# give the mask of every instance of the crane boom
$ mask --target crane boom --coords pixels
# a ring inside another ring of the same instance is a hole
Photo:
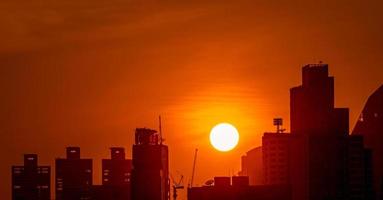
[[[196,162],[197,157],[198,149],[195,149],[195,151],[193,165],[192,173],[190,187],[194,186],[193,185],[194,176],[195,172]]]

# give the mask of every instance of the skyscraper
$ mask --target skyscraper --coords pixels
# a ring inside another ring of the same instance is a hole
[[[161,136],[154,130],[143,128],[137,128],[135,134],[135,143],[133,146],[133,157],[132,164],[133,162],[132,179],[132,200],[168,200],[170,187],[168,161],[168,147],[162,144]]]
[[[291,134],[298,135],[292,150],[294,152],[298,152],[304,149],[307,149],[307,154],[292,154],[292,160],[290,168],[294,171],[295,175],[292,180],[293,192],[302,199],[307,198],[311,200],[317,200],[336,199],[341,200],[347,198],[347,147],[348,125],[348,109],[334,107],[334,78],[328,76],[328,64],[310,64],[303,67],[302,72],[302,85],[291,89],[290,91],[291,121]],[[293,188],[298,186],[302,188]]]
[[[303,67],[302,72],[302,85],[295,87],[290,90],[290,107],[291,129],[291,133],[296,134],[322,135],[339,136],[344,136],[348,135],[349,127],[349,112],[347,108],[334,108],[334,77],[330,77],[328,74],[328,64],[310,64]]]
[[[302,85],[295,87],[290,90],[291,122],[291,136],[289,165],[290,177],[294,200],[322,200],[335,199],[339,200],[346,199],[361,200],[372,199],[374,195],[372,184],[371,151],[363,146],[363,137],[357,137],[349,136],[349,112],[347,108],[335,108],[334,103],[334,78],[328,76],[328,64],[310,64],[303,67],[302,72]]]
[[[290,150],[291,139],[290,134],[286,133],[265,133],[262,138],[263,165],[263,170],[264,178],[263,176],[264,184],[271,185],[286,185],[290,183],[289,163],[290,161]]]
[[[363,110],[361,114],[360,113],[360,118],[353,130],[352,135],[362,135],[364,138],[365,145],[372,150],[373,167],[374,179],[374,184],[376,192],[378,199],[383,199],[383,161],[383,147],[382,143],[383,139],[383,84],[369,97]]]
[[[102,185],[112,191],[113,197],[114,200],[129,200],[131,195],[130,190],[131,192],[131,178],[132,164],[132,160],[125,158],[125,152],[124,148],[118,147],[111,147],[111,159],[102,159]]]
[[[36,154],[24,154],[24,166],[12,166],[12,200],[50,200],[50,182],[51,168],[48,166],[38,166],[38,158]]]
[[[67,158],[63,159],[60,158],[56,159],[56,175],[55,179],[56,193],[56,200],[81,200],[90,198],[90,191],[92,184],[92,159],[84,159],[80,158],[80,147],[67,147],[66,152]]]
[[[363,144],[363,137],[359,135],[350,135],[348,138],[348,155],[347,159],[348,167],[348,184],[349,200],[373,200],[375,196],[374,193],[373,182],[372,159],[371,150],[365,148]]]

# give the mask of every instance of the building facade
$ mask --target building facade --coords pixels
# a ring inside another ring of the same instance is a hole
[[[383,140],[383,85],[373,92],[368,99],[360,115],[360,118],[356,124],[353,130],[352,135],[362,135],[364,138],[364,143],[366,147],[372,150],[373,175],[374,185],[374,190],[376,191],[376,195],[377,199],[382,200],[383,198],[383,146],[381,141]]]
[[[99,190],[106,192],[107,194],[111,194],[111,197],[108,199],[119,200],[131,200],[131,181],[132,163],[132,159],[125,159],[125,149],[120,147],[113,147],[109,150],[111,150],[111,159],[102,159],[102,189]],[[93,195],[99,197],[103,195]]]
[[[51,190],[50,181],[51,170],[50,166],[38,166],[38,158],[36,154],[24,154],[24,166],[12,166],[12,200],[49,200],[51,196],[50,188]]]
[[[263,179],[264,184],[271,185],[286,185],[290,183],[290,144],[291,138],[289,133],[264,133],[262,140],[263,164]]]
[[[135,134],[135,143],[133,146],[133,153],[132,162],[133,166],[132,173],[132,200],[139,200],[148,199],[153,200],[169,200],[170,184],[169,178],[168,155],[168,147],[162,144],[162,140],[155,130],[143,128],[137,128]]]
[[[262,147],[257,147],[253,149],[252,149],[245,154],[247,155],[242,156],[241,159],[241,170],[239,173],[240,176],[248,176],[249,178],[249,184],[252,185],[260,185],[264,184],[263,167],[263,158]]]
[[[80,157],[80,147],[67,147],[66,152],[66,158],[62,159],[60,158],[56,159],[56,173],[55,182],[56,200],[82,200],[91,198],[91,189],[93,181],[92,164],[92,159],[84,159]]]
[[[334,78],[328,75],[328,64],[310,64],[303,67],[302,72],[302,85],[295,87],[290,90],[290,99],[291,137],[292,141],[290,149],[290,176],[294,200],[322,200],[335,199],[339,200],[348,199],[365,199],[371,194],[365,194],[368,183],[368,173],[370,173],[368,166],[368,152],[360,142],[361,140],[349,136],[349,112],[347,108],[335,108],[334,103]]]

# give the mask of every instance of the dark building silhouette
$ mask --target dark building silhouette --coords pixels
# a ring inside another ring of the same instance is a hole
[[[260,200],[291,200],[291,194],[290,187],[286,185],[267,185],[249,186],[249,178],[245,176],[238,176],[231,179],[228,177],[214,177],[214,186],[208,186],[196,187],[188,188],[188,200],[251,200],[255,199]]]
[[[111,159],[102,159],[102,186],[95,189],[96,193],[95,198],[100,198],[103,196],[109,196],[109,198],[102,198],[104,199],[123,200],[127,200],[131,199],[131,178],[132,164],[132,160],[125,158],[125,152],[124,148],[118,147],[112,147],[111,150]]]
[[[60,158],[56,159],[56,175],[55,179],[56,193],[56,200],[82,200],[91,198],[92,174],[92,159],[82,159],[80,156],[80,147],[67,147],[66,152],[67,158],[63,159]]]
[[[170,187],[168,161],[168,147],[162,144],[162,140],[155,130],[143,128],[137,128],[135,134],[135,143],[133,146],[133,156],[132,161],[133,165],[132,176],[132,200],[168,200]]]
[[[105,185],[117,186],[124,185],[130,185],[131,180],[130,179],[132,167],[132,160],[128,159],[125,158],[125,152],[124,148],[118,147],[112,147],[111,150],[111,159],[103,159],[102,162],[102,184]]]
[[[323,200],[334,199],[338,200],[347,199],[371,199],[373,196],[373,191],[371,187],[371,152],[363,146],[363,137],[349,137],[349,120],[348,108],[334,108],[334,78],[328,76],[328,64],[311,64],[303,67],[302,72],[302,85],[294,88],[290,89],[291,129],[290,144],[288,149],[289,159],[289,175],[294,200]]]
[[[38,166],[38,158],[36,154],[24,154],[24,166],[12,166],[12,200],[50,200],[50,176],[51,168],[48,166]]]
[[[262,147],[257,147],[249,151],[245,155],[241,157],[241,170],[239,173],[240,176],[248,176],[250,185],[261,185],[264,183],[263,170],[263,160]]]
[[[291,154],[293,156],[300,156],[296,158],[291,158],[295,161],[302,160],[305,162],[291,162],[290,168],[300,169],[300,172],[293,169],[295,177],[292,177],[293,193],[297,199],[323,200],[330,199],[347,199],[347,146],[348,126],[348,109],[334,107],[334,78],[328,76],[328,64],[311,64],[303,67],[302,72],[302,85],[290,89],[291,129],[292,134],[299,135],[302,137],[296,142],[295,150],[293,145],[293,152],[299,152],[301,147],[307,150],[307,154],[303,155]],[[302,188],[294,188],[299,185],[307,185]]]
[[[291,89],[290,92],[290,106],[291,128],[291,133],[296,134],[323,135],[338,136],[344,136],[348,135],[349,127],[349,112],[347,108],[334,108],[334,77],[328,77],[328,64],[310,64],[303,67],[302,72],[302,85]]]
[[[348,164],[348,180],[349,200],[374,200],[373,178],[372,161],[372,157],[371,150],[364,147],[363,140],[363,136],[351,135],[348,139],[348,158],[347,156]]]
[[[290,184],[290,173],[289,169],[290,165],[290,151],[291,139],[290,134],[286,133],[264,133],[262,138],[263,166],[263,179],[264,184],[271,185],[285,185]]]
[[[362,135],[364,138],[364,142],[366,146],[372,150],[373,169],[374,169],[373,173],[374,185],[378,199],[383,199],[382,189],[383,185],[382,181],[383,179],[383,147],[382,143],[383,139],[383,84],[369,97],[365,106],[361,114],[360,113],[360,118],[353,130],[352,135]]]

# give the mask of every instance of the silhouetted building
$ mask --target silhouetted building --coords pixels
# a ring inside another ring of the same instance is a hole
[[[250,185],[262,185],[264,181],[262,180],[264,179],[263,174],[263,162],[262,151],[262,147],[257,147],[249,151],[245,155],[241,157],[241,170],[239,173],[240,176],[248,176]]]
[[[368,177],[371,172],[368,167],[368,152],[361,144],[362,138],[350,138],[348,133],[349,129],[348,108],[334,108],[334,78],[328,76],[328,64],[311,64],[303,67],[302,74],[302,85],[291,89],[291,100],[290,104],[291,108],[291,144],[289,149],[290,153],[290,167],[289,167],[292,190],[294,200],[323,200],[334,199],[338,200],[349,199],[367,199],[372,194],[367,194],[368,188]]]
[[[66,152],[67,158],[63,159],[60,158],[56,159],[56,175],[55,179],[56,189],[56,200],[79,200],[90,199],[91,195],[92,177],[92,159],[80,159],[80,147],[67,147]]]
[[[102,186],[95,188],[97,198],[101,198],[103,196],[107,196],[111,195],[111,197],[105,199],[122,200],[129,200],[131,196],[131,178],[132,164],[132,160],[128,159],[125,159],[125,152],[124,148],[117,147],[113,147],[111,150],[111,159],[102,159]]]
[[[214,177],[214,186],[208,186],[196,187],[188,188],[188,200],[254,200],[252,199],[261,200],[291,200],[291,193],[289,185],[267,185],[249,186],[249,177],[240,176],[238,177],[232,177],[232,182],[229,177]]]
[[[38,158],[36,154],[24,154],[24,166],[12,166],[12,200],[50,200],[50,174],[51,170],[49,166],[38,166]]]
[[[286,133],[264,133],[262,139],[263,161],[263,169],[264,175],[263,179],[265,184],[270,185],[286,185],[290,183],[290,173],[289,169],[290,153],[290,149],[291,139],[290,134]]]
[[[374,198],[373,180],[372,163],[371,150],[364,148],[363,141],[363,136],[351,135],[348,141],[348,176],[349,182],[348,180],[349,200],[373,200]]]
[[[291,133],[296,134],[322,135],[339,136],[344,136],[348,135],[349,121],[349,113],[347,108],[334,108],[334,78],[328,76],[328,64],[310,64],[303,67],[302,72],[302,85],[291,89],[290,92],[290,101]]]
[[[170,187],[168,161],[168,147],[162,144],[162,140],[155,130],[152,130],[144,128],[137,128],[135,134],[135,143],[133,146],[133,153],[132,188],[132,200],[168,200]]]
[[[360,118],[353,130],[353,135],[363,135],[366,147],[372,150],[373,167],[374,179],[374,186],[378,199],[383,199],[382,189],[383,185],[382,181],[383,179],[383,147],[382,143],[383,139],[383,84],[369,97],[365,106],[361,114],[360,113]]]

